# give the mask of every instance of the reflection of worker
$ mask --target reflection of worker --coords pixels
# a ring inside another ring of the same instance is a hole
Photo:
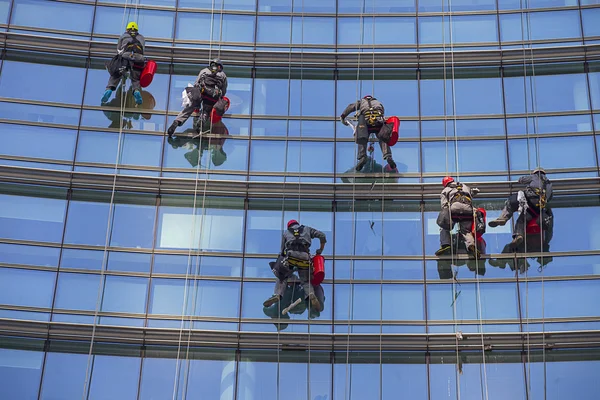
[[[298,300],[306,299],[305,292],[302,283],[295,278],[288,280],[284,293],[279,303],[275,303],[263,307],[263,313],[268,316],[275,319],[291,319],[289,314],[302,315],[308,309],[308,318],[311,319],[317,318],[324,309],[325,299],[324,289],[321,285],[314,285],[314,292],[320,305],[318,308],[313,307],[307,307],[307,301],[301,302],[290,308],[289,308],[293,304]],[[274,323],[278,330],[283,330],[287,328],[289,324],[283,323]],[[276,262],[271,262],[271,269]],[[285,308],[288,308],[288,312],[284,313]]]
[[[145,40],[143,36],[138,33],[138,25],[134,22],[129,22],[125,31],[118,40],[117,49],[118,54],[106,65],[110,75],[104,94],[100,102],[106,103],[117,86],[125,71],[129,69],[131,84],[134,90],[133,94],[136,104],[142,104],[143,100],[140,90],[140,77],[145,64],[144,54]]]
[[[142,106],[135,107],[135,100],[133,96],[134,88],[130,87],[125,93],[124,109],[136,110],[133,112],[123,112],[123,127],[127,129],[132,129],[132,120],[139,120],[140,116],[145,120],[150,120],[153,114],[149,113],[145,113],[142,111],[150,111],[155,107],[156,102],[152,94],[147,91],[140,91],[144,101]],[[109,128],[120,128],[121,120],[121,111],[113,111],[103,110],[104,115],[111,121]],[[120,108],[122,100],[122,90],[117,90],[115,98],[105,104],[106,106]]]
[[[212,133],[215,135],[221,135],[224,137],[190,137],[180,136],[168,138],[168,143],[175,149],[182,147],[193,149],[188,152],[184,156],[193,167],[197,167],[205,150],[209,151],[211,155],[211,160],[214,166],[221,166],[227,159],[227,155],[223,149],[224,144],[227,139],[224,135],[229,135],[228,129],[222,121],[213,124]],[[193,130],[188,130],[192,135],[197,132]]]

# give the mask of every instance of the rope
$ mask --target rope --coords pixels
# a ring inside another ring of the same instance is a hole
[[[105,243],[103,253],[103,258],[100,273],[100,283],[97,294],[97,298],[95,306],[94,319],[86,367],[86,373],[82,395],[82,399],[88,398],[88,393],[91,375],[92,358],[95,334],[98,323],[98,317],[103,298],[105,282],[105,273],[107,265],[108,250],[110,239],[112,221],[114,213],[114,209],[113,205],[116,191],[116,183],[118,172],[118,167],[121,156],[123,133],[123,124],[126,99],[126,93],[124,89],[126,82],[126,77],[123,77],[120,87],[121,92],[120,107],[120,115],[118,143],[113,174],[113,181],[109,206],[109,212],[105,237]],[[125,16],[127,8],[127,0],[125,0],[121,26],[124,26]]]
[[[185,318],[185,314],[188,304],[188,282],[192,265],[192,253],[194,246],[194,239],[196,235],[198,189],[201,164],[202,134],[202,130],[199,139],[199,158],[195,173],[195,179],[194,194],[192,208],[192,223],[190,245],[188,252],[188,264],[184,284],[184,296],[181,315],[181,320],[176,361],[176,368],[172,399],[175,400],[179,391],[179,386],[181,366],[180,359],[182,342]],[[195,314],[197,300],[198,284],[198,278],[201,266],[201,258],[200,254],[203,236],[203,231],[204,219],[206,211],[206,191],[208,180],[209,163],[204,169],[205,176],[201,207],[202,211],[200,218],[200,230],[194,275],[193,293],[192,304],[193,304],[189,319],[189,328],[185,354],[186,366],[184,370],[185,375],[183,385],[183,398],[185,398],[187,393],[187,383],[189,375],[189,355],[191,340],[191,334],[193,326],[193,318]],[[209,61],[212,56],[213,29],[212,26],[214,18],[214,0],[213,0],[211,11],[211,32],[209,48]],[[209,133],[209,138],[208,149],[210,149],[211,136],[213,127],[211,123]],[[204,129],[204,123],[200,129]],[[210,113],[208,117],[210,121]]]
[[[529,0],[520,0],[521,6],[521,27],[522,39],[527,42],[529,48],[530,54],[532,74],[529,84],[532,102],[531,107],[534,122],[533,127],[536,136],[539,131],[539,119],[536,114],[537,99],[535,81],[535,65],[533,49],[533,42],[531,34],[531,25],[530,12],[525,13],[523,5],[529,9]],[[545,333],[545,295],[543,259],[544,226],[542,221],[542,226],[540,226],[540,268],[542,288],[542,357],[544,372],[544,383],[546,380],[546,356]],[[529,319],[529,271],[526,267],[526,307],[527,363],[528,367],[526,383],[526,388],[528,399],[531,394],[531,352]],[[531,159],[529,125],[528,100],[527,93],[527,66],[526,47],[523,45],[523,60],[524,90],[527,144],[528,170],[531,171]],[[528,249],[528,243],[526,231],[527,227],[527,210],[524,210],[523,220],[524,228],[524,245],[526,254]],[[539,145],[539,138],[534,138],[535,146],[537,168],[541,167],[541,161]],[[543,221],[543,213],[546,205],[540,208],[539,220]],[[525,38],[524,26],[525,22],[525,14],[527,23],[527,38]],[[525,253],[522,262],[527,263],[527,258]],[[544,396],[546,396],[546,389],[544,384]],[[518,259],[514,259],[518,264]]]
[[[352,235],[353,241],[352,250],[352,258],[350,264],[350,273],[348,299],[348,313],[346,355],[346,370],[344,394],[344,399],[351,399],[352,374],[350,370],[349,360],[350,356],[350,337],[352,328],[351,321],[353,317],[353,293],[354,291],[353,282],[356,248],[356,207],[355,203],[356,183],[357,174],[355,169],[354,173],[355,177],[352,181],[352,202],[351,206],[352,222]],[[361,98],[360,92],[361,88],[360,73],[360,62],[364,40],[364,11],[366,7],[366,0],[362,0],[362,4],[359,18],[360,22],[360,36],[361,40],[357,57],[356,95],[357,100]]]
[[[457,285],[460,285],[457,278],[458,273],[458,269],[453,266],[454,256],[454,244],[452,238],[452,230],[450,230],[450,250],[451,260],[450,265],[452,273],[452,301],[451,306],[453,309],[453,314],[455,337],[456,359],[456,372],[455,370],[456,381],[457,399],[460,400],[460,376],[462,372],[459,348],[459,339],[462,335],[458,329],[456,303],[460,292],[457,292]],[[446,57],[446,52],[445,17],[444,12],[445,0],[441,0],[442,4],[442,36],[443,58],[443,98],[444,120],[445,153],[446,163],[446,176],[449,176],[448,136],[448,124],[447,117],[448,113],[447,106],[447,80]],[[448,205],[448,214],[449,222],[452,228],[452,215],[449,203]],[[450,51],[452,51],[452,38],[450,38]],[[452,28],[450,24],[450,33]],[[458,160],[455,160],[458,165]]]

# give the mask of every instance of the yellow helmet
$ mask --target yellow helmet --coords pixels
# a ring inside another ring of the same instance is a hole
[[[133,30],[138,31],[138,26],[136,22],[129,22],[127,25],[126,30]]]

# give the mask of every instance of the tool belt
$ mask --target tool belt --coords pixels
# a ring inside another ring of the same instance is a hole
[[[452,198],[450,203],[453,204],[458,202],[461,203],[465,204],[472,205],[472,200],[470,196],[468,194],[459,192],[455,195]]]
[[[287,264],[292,267],[301,268],[309,268],[311,264],[311,261],[309,253],[300,251],[291,250],[287,250],[285,255],[286,257]]]
[[[213,86],[203,86],[201,90],[202,92],[202,97],[216,102],[221,96],[222,91],[217,86],[211,87]]]

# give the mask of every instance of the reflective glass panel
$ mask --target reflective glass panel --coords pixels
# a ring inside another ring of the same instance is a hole
[[[0,263],[17,264],[23,264],[43,266],[54,267],[58,266],[58,261],[60,250],[59,248],[33,246],[6,244],[2,243],[0,246]]]
[[[173,35],[174,12],[143,9],[136,10],[130,7],[126,9],[115,7],[102,7],[98,6],[96,10],[94,29],[94,33],[99,34],[120,35],[124,32],[127,21],[134,20],[139,24],[140,32],[145,38],[171,38]]]
[[[58,198],[50,198],[19,196],[0,194],[0,237],[13,239],[55,242],[60,242],[62,237],[63,223],[66,207],[66,201]]]
[[[137,394],[140,366],[140,359],[133,357],[123,357],[99,355],[95,355],[94,357],[89,396],[89,400],[112,399],[135,399]]]
[[[40,64],[44,61],[39,59],[38,63],[5,60],[2,67],[2,73],[0,77],[0,96],[22,99],[75,104],[81,104],[85,72],[85,68],[63,65]],[[46,14],[35,11],[33,15],[42,15],[49,19]],[[76,5],[69,3],[57,3],[55,4]],[[66,16],[60,16],[59,20]]]
[[[145,313],[146,309],[146,303],[148,284],[148,278],[139,278],[116,276],[106,276],[102,306],[102,311],[113,312],[140,313]]]
[[[36,351],[5,349],[0,349],[0,397],[4,399],[34,400],[37,399],[38,391],[42,368],[44,353]]]
[[[11,24],[41,28],[65,30],[80,32],[91,32],[92,18],[94,10],[93,5],[46,1],[38,0],[14,0],[14,5],[12,13]],[[55,83],[59,83],[58,79]]]
[[[12,268],[0,268],[0,304],[47,308],[51,308],[54,288],[54,283],[56,276],[55,272],[40,271],[16,269]]]
[[[114,211],[110,244],[112,246],[138,248],[151,248],[153,242],[154,224],[156,209],[154,205],[128,204],[114,204]]]
[[[45,127],[29,126],[10,124],[0,124],[0,135],[3,144],[0,148],[0,153],[4,155],[43,158],[63,160],[67,161],[72,160],[75,145],[76,131],[72,130],[60,129]]]
[[[46,358],[41,394],[40,398],[46,400],[71,399],[81,398],[85,384],[87,364],[88,358],[87,354],[76,354],[48,352]]]

